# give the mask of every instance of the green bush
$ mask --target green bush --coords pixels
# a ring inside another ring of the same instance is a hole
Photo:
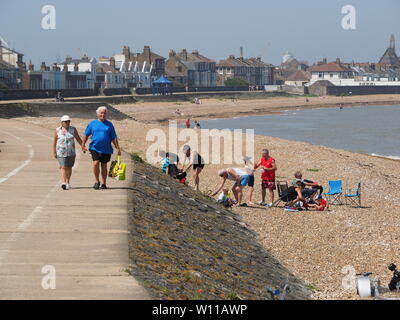
[[[144,163],[144,161],[140,156],[138,153],[133,153],[132,152],[131,157],[132,160],[140,163]]]
[[[5,83],[1,82],[0,83],[0,89],[9,89],[9,88]]]
[[[236,78],[229,78],[224,82],[225,86],[229,87],[233,87],[248,86],[249,84],[248,82],[242,79]]]

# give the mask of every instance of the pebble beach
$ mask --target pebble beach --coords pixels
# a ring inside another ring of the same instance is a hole
[[[307,282],[313,293],[313,299],[358,299],[354,289],[345,289],[341,283],[349,276],[349,270],[353,270],[357,273],[369,271],[377,275],[385,285],[392,277],[386,266],[390,263],[400,263],[400,252],[398,246],[400,235],[400,226],[398,209],[400,202],[400,161],[366,155],[299,142],[264,136],[255,135],[255,156],[259,157],[262,149],[267,148],[275,159],[278,167],[277,180],[291,181],[295,171],[302,170],[304,178],[318,181],[327,190],[328,180],[342,179],[346,188],[354,188],[358,182],[362,182],[362,209],[344,205],[331,205],[328,211],[286,212],[281,208],[267,208],[255,205],[233,209],[243,217],[245,223],[257,233],[261,244],[299,278]],[[289,108],[350,106],[369,104],[379,105],[400,104],[400,95],[382,95],[359,97],[310,97],[306,103],[304,97],[294,98],[279,98],[260,100],[204,100],[200,106],[189,103],[140,103],[132,105],[119,105],[114,108],[131,117],[123,120],[113,120],[110,113],[110,119],[115,125],[123,149],[127,152],[135,152],[144,158],[150,142],[146,142],[146,135],[149,129],[160,129],[168,132],[166,120],[175,120],[182,122],[188,117],[199,119],[233,116],[248,114],[254,115],[281,112]],[[228,166],[211,164],[206,166],[200,176],[200,191],[207,192],[214,189],[218,182],[217,170]],[[18,118],[21,122],[25,121],[49,128],[54,128],[59,125],[59,118],[43,115],[39,117],[24,117]],[[88,121],[87,115],[75,115],[71,123],[82,133]],[[254,202],[261,200],[260,176],[262,172],[256,171]],[[189,174],[188,184],[193,187],[192,179]],[[174,114],[175,109],[180,109],[181,115]],[[49,157],[51,154],[51,147],[49,143]]]

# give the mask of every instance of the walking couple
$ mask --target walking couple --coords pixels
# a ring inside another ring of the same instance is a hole
[[[90,151],[93,162],[93,172],[95,180],[93,188],[97,190],[102,189],[107,189],[106,181],[108,173],[107,164],[110,160],[113,152],[112,143],[118,151],[117,155],[121,156],[121,151],[115,129],[112,123],[107,120],[107,109],[104,105],[96,109],[97,118],[89,123],[86,128],[82,140],[75,126],[71,126],[71,120],[69,116],[65,115],[60,119],[61,125],[54,131],[53,146],[53,150],[54,156],[58,161],[60,167],[61,183],[62,189],[67,190],[71,189],[70,181],[72,173],[72,169],[75,163],[76,154],[75,147],[75,140],[79,143],[83,152]],[[88,138],[91,137],[91,141],[88,149],[86,145]],[[100,181],[100,172],[101,174],[101,184]]]

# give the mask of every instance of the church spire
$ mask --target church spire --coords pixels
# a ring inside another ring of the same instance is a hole
[[[392,49],[395,49],[395,38],[393,33],[390,38],[390,45],[388,46]]]

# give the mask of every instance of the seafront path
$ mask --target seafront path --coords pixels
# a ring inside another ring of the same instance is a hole
[[[71,182],[73,189],[65,191],[60,188],[58,163],[52,156],[52,131],[40,127],[9,119],[0,119],[0,288],[0,299],[149,299],[147,292],[127,271],[129,267],[128,250],[128,226],[127,192],[128,182],[109,180],[109,190],[94,190],[90,155],[81,153],[77,143],[78,155]]]

